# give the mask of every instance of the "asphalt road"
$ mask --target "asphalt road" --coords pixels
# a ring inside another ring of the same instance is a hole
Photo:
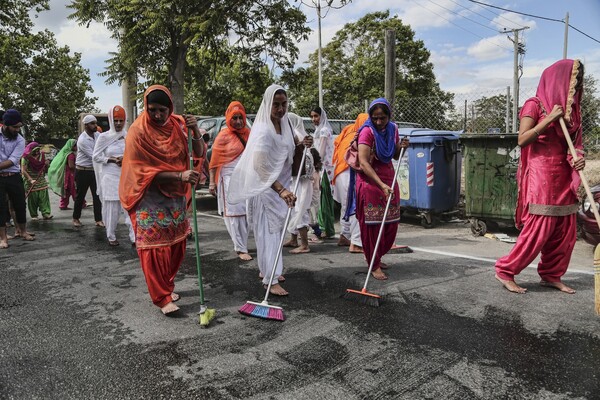
[[[284,255],[286,284],[291,296],[274,301],[283,307],[287,318],[284,323],[245,317],[236,311],[248,300],[261,300],[263,293],[255,261],[245,263],[237,259],[222,221],[215,214],[212,198],[199,199],[200,245],[209,305],[217,310],[217,317],[207,330],[197,325],[198,295],[193,246],[188,246],[188,253],[176,281],[182,311],[177,318],[166,318],[151,303],[135,251],[128,246],[125,225],[118,227],[119,248],[108,247],[103,230],[93,225],[91,208],[84,210],[82,229],[71,228],[70,211],[59,211],[53,194],[55,220],[29,224],[37,234],[36,242],[10,240],[11,248],[0,252],[0,398],[5,399],[364,399],[546,399],[599,398],[600,344],[599,321],[593,309],[592,247],[579,242],[564,282],[578,289],[574,296],[538,286],[535,267],[527,268],[518,281],[530,289],[526,295],[509,294],[493,279],[493,260],[509,251],[512,245],[482,237],[474,238],[465,223],[449,223],[427,230],[408,218],[400,226],[397,243],[412,246],[414,253],[388,255],[383,259],[391,266],[387,283],[372,281],[371,290],[385,295],[381,307],[373,308],[341,299],[346,288],[360,288],[365,277],[366,265],[361,255],[352,255],[332,241],[313,246],[310,255]]]

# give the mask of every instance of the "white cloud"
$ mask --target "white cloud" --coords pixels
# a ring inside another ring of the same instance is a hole
[[[78,52],[82,53],[82,58],[104,60],[108,57],[108,53],[117,51],[117,42],[110,37],[111,33],[103,24],[93,22],[87,28],[84,26],[79,26],[76,22],[69,20],[59,27],[56,32],[56,37],[59,44],[69,46],[72,51]]]
[[[498,30],[509,29],[518,29],[526,26],[534,30],[537,26],[536,21],[531,19],[527,19],[522,16],[518,14],[505,12],[494,18],[492,22]]]
[[[475,44],[469,47],[467,51],[468,55],[480,61],[490,61],[506,57],[512,53],[508,45],[509,43],[504,35],[499,35],[480,40]]]

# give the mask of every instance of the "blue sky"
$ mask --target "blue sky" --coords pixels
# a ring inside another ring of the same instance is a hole
[[[564,24],[532,18],[482,6],[466,0],[355,0],[341,9],[332,9],[322,21],[322,38],[324,46],[346,22],[355,21],[367,13],[389,9],[392,15],[397,15],[415,31],[417,39],[423,40],[431,55],[435,73],[442,89],[460,94],[477,95],[499,91],[503,93],[507,84],[512,86],[513,68],[513,46],[505,34],[496,33],[504,28],[510,29],[530,26],[522,34],[527,49],[521,81],[521,103],[534,91],[543,69],[563,56]],[[66,7],[70,0],[50,0],[51,10],[41,14],[34,20],[38,29],[47,28],[55,33],[60,44],[67,45],[74,51],[82,53],[82,63],[90,72],[94,91],[93,95],[98,97],[97,107],[103,110],[121,102],[121,92],[118,85],[106,85],[98,74],[104,70],[108,52],[116,50],[116,43],[111,39],[108,31],[101,24],[93,24],[88,28],[77,26],[75,22],[67,19],[70,12]],[[600,0],[515,0],[511,1],[493,0],[483,0],[481,2],[524,13],[560,20],[569,12],[570,24],[600,41]],[[590,73],[600,80],[600,44],[571,29],[569,29],[568,58],[580,58],[586,66],[586,73]],[[302,9],[307,15],[313,32],[308,41],[299,43],[300,53],[299,66],[318,48],[316,10],[302,4]],[[308,5],[318,0],[303,0]]]

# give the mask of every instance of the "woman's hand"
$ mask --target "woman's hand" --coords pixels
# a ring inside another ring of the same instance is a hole
[[[194,170],[186,170],[181,173],[181,181],[186,183],[190,183],[194,185],[198,182],[200,176],[198,172]]]
[[[279,194],[279,195],[285,202],[289,208],[291,208],[295,206],[296,196],[290,191],[286,189],[283,189]]]
[[[386,198],[386,199],[391,195],[393,194],[392,188],[385,184],[382,184],[382,186],[380,188],[384,194]]]
[[[409,144],[409,139],[407,137],[403,137],[405,138],[402,138],[400,143],[400,147],[405,149],[408,148]]]
[[[306,135],[303,140],[303,145],[304,143],[305,147],[309,148],[313,146],[314,140],[312,136],[308,135]]]
[[[217,192],[215,183],[214,182],[210,182],[212,183],[209,183],[209,193],[214,196],[216,197],[217,196]]]
[[[576,160],[578,161],[573,162],[573,167],[576,171],[580,171],[584,169],[585,167],[585,158],[583,157],[581,157]]]
[[[564,111],[562,106],[560,105],[554,105],[554,106],[548,117],[550,120],[551,121],[555,121],[564,115]]]

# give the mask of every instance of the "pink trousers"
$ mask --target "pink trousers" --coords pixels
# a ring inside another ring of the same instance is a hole
[[[495,264],[496,273],[500,278],[511,281],[541,253],[541,259],[538,265],[538,273],[543,280],[550,282],[559,282],[567,270],[576,240],[576,213],[571,215],[559,217],[553,216],[529,215],[515,245],[509,254],[499,259]]]

